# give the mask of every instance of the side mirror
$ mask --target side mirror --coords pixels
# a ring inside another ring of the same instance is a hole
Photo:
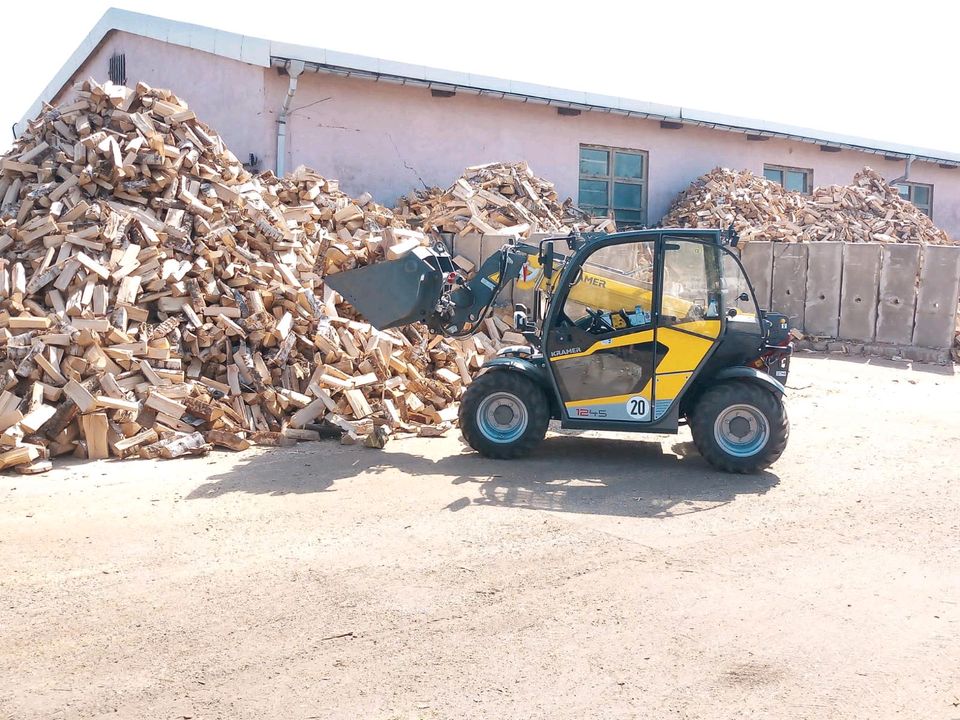
[[[738,301],[743,302],[749,302],[750,298],[748,294],[749,293],[743,292],[738,296]]]
[[[727,311],[727,315],[729,318],[733,318],[737,316],[738,312],[739,311],[735,308],[729,308]]]
[[[548,281],[552,279],[554,272],[554,260],[555,254],[554,249],[554,245],[552,241],[548,241],[543,244],[539,258],[543,271],[544,278]]]

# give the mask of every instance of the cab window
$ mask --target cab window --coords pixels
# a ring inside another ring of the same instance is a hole
[[[598,249],[589,256],[573,279],[563,307],[564,321],[575,325],[586,332],[598,335],[647,326],[652,323],[654,244],[652,240],[621,244]]]
[[[660,312],[660,325],[672,325],[705,320],[718,320],[722,311],[718,248],[711,244],[665,236],[663,244],[663,281]]]
[[[740,263],[730,252],[725,250],[722,254],[723,274],[722,287],[723,311],[727,314],[727,328],[734,331],[755,334],[761,334],[760,314],[751,289]]]

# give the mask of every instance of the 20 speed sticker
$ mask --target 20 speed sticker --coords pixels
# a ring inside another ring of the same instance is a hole
[[[635,396],[626,401],[626,411],[631,421],[642,421],[649,420],[650,412],[650,404],[647,399],[641,396]]]

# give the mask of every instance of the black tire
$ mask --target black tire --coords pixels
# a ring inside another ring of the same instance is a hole
[[[464,439],[475,450],[486,457],[504,459],[516,458],[528,454],[544,437],[551,417],[546,394],[533,381],[514,371],[502,370],[487,372],[475,379],[466,390],[460,403],[459,420]],[[492,414],[499,412],[506,415],[508,410],[510,415],[505,431],[496,438],[498,428],[493,422]],[[520,417],[525,417],[525,426],[521,429]],[[510,425],[516,418],[516,427]],[[489,418],[485,423],[482,416]]]
[[[738,473],[755,473],[773,464],[783,454],[789,435],[789,422],[781,397],[751,382],[733,381],[719,384],[707,390],[697,401],[689,420],[694,442],[702,457],[713,466],[725,472]],[[766,428],[766,440],[761,443],[759,432],[754,440],[751,417],[760,428],[760,416]],[[736,433],[742,431],[747,439],[736,453]],[[744,418],[736,428],[726,419],[735,417],[739,412]],[[730,435],[718,437],[724,427],[728,428]],[[750,409],[736,411],[733,407],[740,405]],[[724,421],[717,422],[723,415]]]

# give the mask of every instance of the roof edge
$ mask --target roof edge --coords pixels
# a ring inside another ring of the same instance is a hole
[[[674,120],[690,125],[822,145],[829,147],[917,160],[960,167],[960,154],[926,148],[851,136],[778,123],[567,89],[358,55],[321,48],[274,41],[222,31],[208,27],[110,7],[16,125],[18,136],[41,108],[62,90],[82,65],[112,31],[122,31],[264,67],[300,59],[316,71],[421,84],[433,84],[480,94],[638,117]]]
[[[39,113],[44,104],[60,93],[83,64],[112,31],[121,31],[207,52],[267,68],[270,64],[270,40],[217,30],[204,26],[177,21],[111,7],[103,15],[57,73],[14,126],[18,136],[26,129],[27,123]]]

